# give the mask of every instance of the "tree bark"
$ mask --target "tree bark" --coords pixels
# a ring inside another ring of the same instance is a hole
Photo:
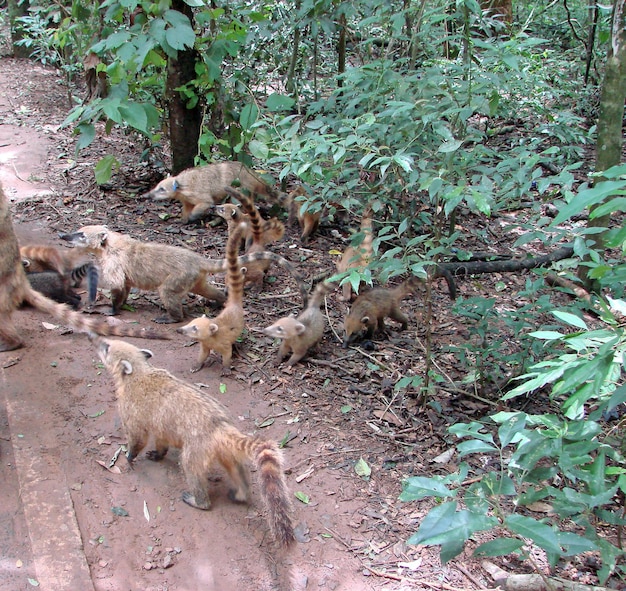
[[[595,168],[597,172],[603,172],[615,165],[620,164],[623,140],[622,129],[626,96],[626,0],[615,0],[613,8],[611,36],[611,43],[607,57],[604,79],[601,93],[597,129],[596,159]],[[608,228],[610,224],[610,215],[589,219],[588,227]],[[605,240],[603,234],[596,234],[596,249],[604,249]]]
[[[168,58],[166,94],[169,116],[169,127],[172,157],[172,174],[177,174],[187,168],[194,166],[195,158],[198,153],[198,143],[201,131],[202,119],[202,107],[200,99],[193,107],[188,107],[188,100],[177,88],[184,86],[196,78],[195,65],[199,58],[197,50],[193,48],[179,51],[176,58]],[[172,8],[186,15],[193,24],[193,11],[183,0],[172,0]]]
[[[29,2],[28,0],[21,2],[18,0],[8,0],[8,8],[13,55],[16,57],[26,58],[30,57],[30,53],[29,48],[15,44],[23,38],[23,33],[20,25],[15,20],[28,14]]]

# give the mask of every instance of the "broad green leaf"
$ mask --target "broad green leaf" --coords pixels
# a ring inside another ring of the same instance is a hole
[[[583,330],[588,330],[586,323],[578,316],[569,312],[559,310],[555,310],[551,312],[554,316],[566,323]]]
[[[492,557],[503,556],[517,551],[524,545],[524,541],[517,538],[505,538],[501,537],[479,545],[472,554],[475,556],[488,556]]]
[[[424,498],[432,496],[442,498],[453,497],[457,494],[444,485],[441,480],[434,477],[409,477],[404,483],[402,492],[399,498],[402,501],[409,501],[420,500]]]
[[[147,123],[147,116],[143,106],[137,103],[120,104],[119,111],[122,116],[125,123],[137,130],[148,134]]]
[[[248,103],[242,108],[239,118],[239,122],[243,130],[250,130],[253,124],[257,121],[259,112],[258,107],[252,103]]]
[[[583,189],[574,196],[569,203],[560,208],[559,212],[550,225],[553,227],[562,223],[571,217],[594,205],[603,201],[608,197],[617,193],[626,187],[626,181],[620,180],[618,181],[606,181],[598,183],[590,188]]]
[[[266,143],[262,142],[258,140],[251,140],[248,145],[251,155],[260,160],[264,161],[268,159],[269,155],[269,148]]]
[[[453,152],[457,150],[462,146],[463,142],[462,140],[452,140],[444,142],[438,149],[438,152],[443,153],[449,153]]]
[[[298,491],[294,493],[296,498],[300,501],[305,504],[309,504],[310,502],[310,498],[306,493],[299,491]]]
[[[356,463],[354,469],[356,474],[361,477],[366,479],[370,477],[371,473],[371,468],[363,458],[360,458]]]
[[[108,155],[101,159],[100,159],[96,165],[94,170],[96,182],[100,185],[108,182],[112,176],[112,172],[113,166],[119,167],[119,161],[112,155]]]
[[[91,144],[95,137],[95,128],[91,123],[82,122],[76,127],[79,134],[76,150],[79,151],[83,149]]]
[[[487,453],[496,452],[499,450],[496,446],[483,441],[473,440],[465,441],[458,444],[457,447],[460,456],[462,457],[469,454],[478,453]]]
[[[295,100],[288,96],[275,93],[269,95],[266,101],[266,106],[268,110],[273,112],[288,111],[292,109],[295,104]]]
[[[541,548],[547,552],[559,554],[562,552],[557,533],[553,528],[537,520],[521,515],[514,514],[506,517],[504,523],[507,528],[524,538],[530,539]]]

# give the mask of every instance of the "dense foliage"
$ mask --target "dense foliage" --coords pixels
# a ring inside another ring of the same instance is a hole
[[[479,554],[526,553],[529,542],[542,547],[554,564],[556,558],[594,549],[603,556],[603,579],[618,566],[622,550],[596,528],[601,520],[618,528],[624,524],[616,498],[626,492],[619,428],[608,439],[604,417],[624,404],[623,260],[626,232],[613,228],[602,250],[595,248],[595,228],[570,224],[572,217],[602,203],[593,215],[622,216],[626,170],[615,168],[599,184],[585,183],[585,154],[594,146],[598,88],[610,33],[608,7],[580,2],[515,2],[512,22],[507,23],[474,0],[403,2],[305,0],[271,3],[235,1],[223,6],[185,0],[194,10],[194,23],[165,1],[106,0],[99,5],[76,0],[69,5],[41,2],[20,23],[33,56],[75,76],[85,55],[95,53],[111,87],[108,95],[87,102],[77,98],[66,123],[76,126],[79,150],[90,143],[105,119],[105,131],[118,124],[144,136],[147,153],[162,141],[168,126],[164,82],[168,61],[184,48],[197,48],[196,80],[179,90],[189,105],[203,104],[205,125],[198,141],[198,164],[222,157],[252,160],[274,171],[283,184],[302,183],[308,192],[299,205],[307,210],[346,208],[356,216],[375,197],[377,259],[363,277],[382,280],[409,272],[425,277],[434,263],[452,255],[464,261],[472,256],[461,220],[523,209],[515,246],[550,248],[563,241],[574,244],[575,257],[561,262],[557,271],[576,282],[581,260],[601,287],[596,297],[556,310],[540,272],[529,278],[522,296],[527,305],[501,310],[494,299],[458,299],[453,310],[470,326],[471,340],[453,349],[466,372],[468,385],[488,396],[517,375],[516,387],[506,397],[545,393],[551,412],[541,415],[501,412],[480,423],[452,426],[451,433],[465,440],[456,447],[462,456],[478,456],[498,467],[468,487],[465,482],[474,464],[462,463],[458,472],[443,478],[409,478],[402,496],[405,501],[433,497],[447,500],[433,509],[410,542],[442,545],[442,559],[456,557],[473,533],[498,526],[504,537],[478,548]],[[426,375],[403,375],[396,388],[426,396],[441,378],[429,358]],[[541,498],[555,509],[540,521],[527,516],[520,509]],[[117,163],[111,154],[96,167],[97,180],[107,180]],[[598,325],[590,328],[582,317],[592,309]],[[555,219],[545,216],[548,203],[560,211]],[[518,345],[502,354],[502,344],[513,341]],[[358,286],[359,275],[345,278]]]

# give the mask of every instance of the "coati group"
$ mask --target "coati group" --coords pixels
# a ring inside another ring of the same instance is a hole
[[[146,455],[151,460],[161,460],[171,446],[181,449],[181,464],[188,488],[182,498],[187,504],[200,509],[210,509],[207,474],[216,463],[222,465],[233,483],[231,498],[237,502],[249,501],[248,462],[258,469],[261,494],[266,506],[270,528],[279,545],[290,546],[295,539],[281,453],[276,443],[240,433],[219,401],[147,361],[153,354],[121,340],[106,339],[95,335],[167,338],[167,334],[120,324],[111,327],[105,320],[83,315],[67,306],[78,307],[81,299],[73,290],[86,278],[89,307],[95,302],[99,281],[111,289],[111,315],[119,314],[133,288],[158,292],[166,314],[153,319],[159,324],[178,323],[184,320],[183,300],[191,292],[224,306],[213,319],[202,315],[177,330],[200,344],[200,352],[192,371],[200,371],[212,351],[221,355],[223,373],[230,373],[234,345],[244,332],[244,285],[251,284],[259,290],[272,261],[287,269],[296,279],[306,307],[298,316],[281,318],[263,330],[266,335],[282,340],[276,357],[279,364],[288,357],[287,366],[296,364],[322,339],[327,322],[319,307],[336,285],[327,281],[317,283],[309,300],[305,280],[289,261],[266,249],[269,244],[281,239],[286,228],[278,219],[262,220],[252,195],[262,194],[289,205],[290,217],[302,224],[302,242],[309,240],[318,227],[321,215],[302,213],[295,199],[303,195],[300,189],[282,197],[243,165],[231,161],[190,170],[160,182],[147,196],[156,199],[181,200],[183,222],[192,222],[212,213],[227,219],[229,232],[225,259],[210,259],[182,247],[140,241],[100,225],[88,225],[61,237],[74,247],[70,250],[39,246],[19,246],[11,222],[7,200],[0,186],[0,352],[22,347],[22,341],[11,317],[24,302],[79,330],[87,332],[97,348],[99,356],[114,379],[120,416],[128,441],[127,459],[132,462],[153,437],[156,447]],[[346,318],[344,347],[362,335],[368,338],[385,327],[384,318],[391,317],[405,329],[408,321],[398,304],[416,288],[417,279],[411,279],[394,289],[377,288],[358,296]],[[348,250],[337,268],[341,271],[367,266],[372,254],[372,214],[367,212],[360,227],[364,237],[360,247]],[[227,296],[212,283],[211,275],[226,272]],[[239,204],[222,202],[229,196]],[[349,300],[351,293],[345,290],[344,299]],[[246,251],[238,254],[243,242]]]

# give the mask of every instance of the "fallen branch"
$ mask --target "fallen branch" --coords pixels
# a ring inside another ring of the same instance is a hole
[[[483,561],[482,566],[491,576],[496,584],[505,591],[611,591],[605,587],[582,584],[556,577],[549,577],[537,574],[510,574],[505,571],[496,565],[488,561]]]

